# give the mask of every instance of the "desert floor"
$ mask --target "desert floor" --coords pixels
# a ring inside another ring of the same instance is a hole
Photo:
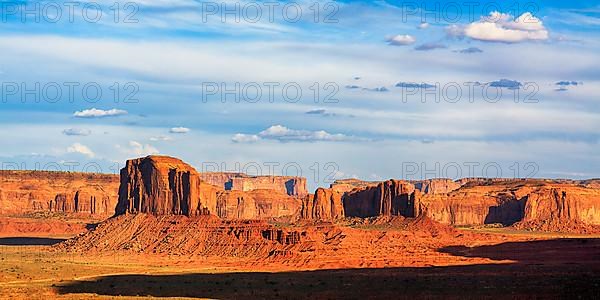
[[[390,299],[419,297],[432,298],[527,298],[536,296],[540,298],[600,298],[600,237],[567,236],[559,234],[535,234],[499,228],[487,229],[464,228],[460,230],[473,237],[482,236],[481,241],[472,240],[466,245],[455,244],[423,250],[423,245],[414,245],[418,252],[407,248],[405,257],[391,259],[394,263],[381,267],[381,263],[369,264],[375,258],[357,253],[353,260],[363,260],[360,268],[341,267],[348,265],[330,260],[316,268],[310,263],[311,268],[277,262],[219,257],[194,258],[177,255],[170,256],[115,253],[89,255],[58,252],[51,246],[64,240],[67,236],[21,237],[0,237],[0,298],[21,299],[83,299],[95,297],[102,299],[125,298],[181,297],[233,299],[275,298],[348,299],[371,298]],[[377,231],[382,229],[363,229]]]

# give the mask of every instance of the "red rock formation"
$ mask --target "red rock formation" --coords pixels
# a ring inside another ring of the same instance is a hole
[[[246,176],[246,174],[234,172],[203,172],[199,174],[201,180],[207,183],[215,186],[221,189],[228,190],[232,190],[232,184],[231,179],[237,177],[242,177]]]
[[[600,190],[572,183],[541,180],[513,180],[470,182],[459,189],[446,194],[424,195],[419,201],[429,217],[441,223],[457,225],[474,225],[496,223],[510,225],[516,222],[552,219],[553,220],[571,220],[580,221],[586,224],[600,224]]]
[[[578,222],[590,225],[600,224],[600,189],[596,188],[593,180],[580,181],[570,180],[547,180],[470,178],[456,181],[448,179],[435,179],[411,182],[392,180],[380,183],[375,186],[370,182],[355,180],[341,180],[334,183],[331,190],[342,194],[344,215],[352,217],[401,216],[413,217],[422,214],[440,223],[456,225],[477,225],[497,223],[511,225],[517,222],[526,222],[535,228],[542,220],[556,220],[556,222],[574,224]],[[317,216],[316,211],[329,209],[324,204],[329,196],[315,195],[315,198],[306,198],[303,203],[301,217],[307,219],[321,218],[330,219],[328,215]],[[544,228],[551,228],[548,222],[544,221]]]
[[[290,217],[297,213],[301,205],[299,200],[275,190],[227,191],[204,182],[200,178],[195,169],[178,159],[162,156],[149,156],[144,158],[129,160],[125,168],[121,169],[121,184],[117,209],[117,214],[130,213],[149,213],[155,215],[180,215],[193,216],[211,214],[224,219],[261,219],[285,217]]]
[[[345,194],[343,200],[344,211],[346,216],[353,217],[364,217],[387,216],[398,215],[396,216],[414,217],[419,214],[419,208],[418,201],[420,192],[415,192],[415,186],[408,182],[397,180],[389,180],[381,183],[374,187],[372,186],[361,189],[356,189]]]
[[[107,217],[113,215],[117,199],[118,183],[118,176],[105,174],[33,171],[0,171],[0,215],[22,215],[37,212],[53,212],[78,213],[103,216]]]
[[[148,156],[143,158],[128,160],[125,167],[121,171],[121,184],[119,190],[119,199],[116,210],[117,215],[128,213],[147,213],[157,215],[184,215],[191,216],[208,214],[215,211],[215,206],[210,206],[209,199],[202,199],[200,191],[201,187],[201,182],[195,169],[179,159],[163,156]]]
[[[270,190],[254,190],[249,192],[233,191],[221,191],[217,193],[217,200],[216,215],[224,219],[265,219],[287,217],[291,217],[297,214],[300,208],[301,204],[300,200],[282,193]]]
[[[436,221],[444,224],[461,225],[489,224],[494,223],[510,224],[518,220],[522,217],[522,205],[517,199],[509,198],[498,198],[494,195],[487,194],[478,190],[468,189],[461,189],[447,194],[434,194],[421,197],[420,202],[426,212],[427,216]]]
[[[552,186],[548,187],[543,187],[526,196],[523,221],[544,220],[576,220],[588,224],[600,225],[600,190],[575,186]]]
[[[344,209],[342,201],[342,194],[332,189],[317,188],[314,195],[309,195],[303,199],[302,203],[301,218],[305,219],[322,220],[332,220],[342,218],[344,217]]]
[[[463,185],[451,179],[438,178],[436,179],[432,179],[416,181],[414,182],[415,188],[419,190],[424,194],[448,193],[457,189]]]
[[[306,178],[301,177],[283,176],[251,176],[241,173],[208,172],[200,174],[201,180],[226,190],[243,191],[251,191],[259,189],[276,191],[279,193],[284,193],[291,196],[303,197],[308,194],[306,187]]]
[[[303,234],[297,231],[287,231],[280,229],[269,228],[271,229],[262,230],[262,236],[267,240],[276,242],[280,244],[287,245],[292,245],[297,244],[301,242],[301,237]]]
[[[441,178],[432,179],[407,181],[415,186],[415,189],[420,190],[423,194],[438,193],[448,193],[461,187],[463,184],[451,179]],[[356,188],[364,188],[376,186],[381,182],[369,181],[364,181],[357,179],[343,179],[334,181],[331,185],[331,188],[342,193],[349,192]]]
[[[363,181],[358,179],[352,178],[348,179],[344,179],[336,180],[331,184],[330,183],[330,188],[340,193],[345,193],[357,188],[365,188],[371,186],[375,186],[380,183],[379,182],[369,181]]]
[[[292,246],[301,243],[306,236],[306,232],[275,228],[263,221],[223,221],[213,216],[208,215],[191,218],[179,215],[156,216],[147,214],[131,214],[117,216],[103,222],[94,230],[56,246],[57,249],[66,249],[73,251],[89,252],[114,250],[163,254],[172,254],[195,255],[219,257],[225,256],[246,257],[258,256],[264,259],[272,255],[284,253]]]

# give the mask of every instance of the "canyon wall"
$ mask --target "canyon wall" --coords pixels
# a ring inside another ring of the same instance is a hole
[[[276,191],[280,193],[284,193],[291,196],[304,197],[308,194],[306,187],[306,178],[301,177],[283,176],[252,176],[241,173],[211,172],[206,172],[204,173],[200,173],[200,179],[208,183],[227,190],[238,191],[250,191],[259,189]]]
[[[114,214],[118,198],[117,193],[119,185],[119,177],[115,175],[86,173],[36,171],[12,171],[2,170],[0,174],[0,215],[21,215],[39,212],[56,212],[88,214],[108,217]]]

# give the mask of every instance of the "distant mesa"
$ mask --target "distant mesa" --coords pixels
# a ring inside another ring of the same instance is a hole
[[[201,180],[226,190],[246,191],[250,191],[258,189],[272,189],[290,196],[303,197],[309,194],[306,188],[306,178],[302,177],[284,176],[251,176],[243,173],[227,172],[204,172],[200,174]]]
[[[599,232],[597,227],[600,223],[600,191],[597,180],[565,180],[482,178],[467,178],[454,181],[450,179],[431,179],[419,181],[388,180],[383,182],[370,182],[353,179],[339,180],[333,183],[329,189],[318,189],[313,198],[304,204],[302,218],[313,219],[320,216],[326,219],[338,218],[342,216],[367,218],[380,216],[425,217],[443,224],[458,225],[469,225],[500,224],[524,229],[550,231]],[[341,206],[343,211],[336,213],[322,213],[335,211],[335,205]]]
[[[0,215],[21,215],[35,213],[72,213],[95,216],[106,218],[112,216],[118,199],[117,194],[119,183],[119,177],[115,175],[67,172],[0,170]]]

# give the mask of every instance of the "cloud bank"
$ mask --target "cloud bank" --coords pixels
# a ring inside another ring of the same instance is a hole
[[[467,25],[464,29],[463,34],[472,39],[487,42],[493,42],[516,43],[528,41],[541,41],[549,39],[549,34],[542,21],[534,16],[529,12],[524,13],[516,19],[511,15],[494,11],[489,16],[483,17],[478,21]],[[456,27],[451,31],[456,34]]]
[[[250,143],[257,142],[260,140],[276,140],[282,142],[306,142],[329,141],[335,142],[356,140],[356,138],[342,134],[334,134],[321,130],[317,131],[301,130],[294,130],[281,125],[274,125],[256,134],[243,134],[239,133],[234,135],[231,140],[235,143]]]
[[[128,114],[128,112],[124,110],[115,109],[105,110],[93,108],[89,109],[88,109],[80,111],[76,111],[73,115],[74,117],[83,118],[96,118],[111,117]]]

